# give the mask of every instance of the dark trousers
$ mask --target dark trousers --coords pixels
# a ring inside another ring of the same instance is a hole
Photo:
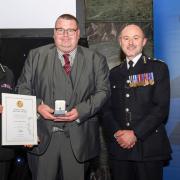
[[[112,177],[112,180],[162,180],[163,178],[163,162],[161,161],[140,162],[130,161],[120,161],[116,160],[112,159],[114,160],[110,160],[110,165]]]
[[[39,156],[28,154],[28,161],[30,169],[32,173],[32,176],[33,180],[84,180],[85,167],[83,163],[78,162],[75,157],[72,150],[70,140],[68,136],[63,132],[57,131],[52,134],[52,135],[51,141],[45,153]]]
[[[9,172],[11,164],[11,161],[0,161],[0,180],[8,180],[8,175],[9,177],[10,172]]]

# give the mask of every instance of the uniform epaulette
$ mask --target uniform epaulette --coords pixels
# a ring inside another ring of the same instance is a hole
[[[158,61],[156,62],[160,61],[158,62],[163,62],[164,64],[164,61],[160,59],[155,58],[152,60]]]
[[[165,62],[163,60],[155,58],[143,56],[147,59],[145,60],[147,60],[159,62]]]
[[[164,61],[160,59],[154,58],[150,59],[154,62],[159,63],[164,63]]]
[[[153,60],[153,58],[149,57],[146,58],[149,60]]]
[[[0,62],[0,69],[4,72],[5,72],[6,66],[3,66]]]

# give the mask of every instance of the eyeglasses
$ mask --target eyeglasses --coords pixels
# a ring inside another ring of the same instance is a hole
[[[66,32],[68,36],[73,36],[78,29],[67,29],[59,28],[55,28],[57,34],[60,35],[64,35]]]

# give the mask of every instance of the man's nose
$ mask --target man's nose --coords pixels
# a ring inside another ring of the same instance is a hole
[[[129,39],[129,44],[133,44],[133,39]]]
[[[68,31],[66,30],[64,30],[63,34],[64,36],[68,36]]]

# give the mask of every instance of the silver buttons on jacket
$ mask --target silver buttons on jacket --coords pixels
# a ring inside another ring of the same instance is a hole
[[[128,97],[129,99],[130,95],[128,92],[125,96],[126,96],[127,99]]]
[[[125,108],[125,111],[128,112],[129,112],[129,108]]]

